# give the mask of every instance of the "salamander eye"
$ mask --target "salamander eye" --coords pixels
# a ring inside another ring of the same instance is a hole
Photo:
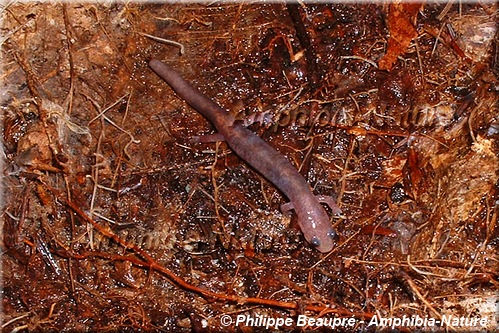
[[[318,237],[317,236],[313,236],[310,241],[310,242],[313,246],[318,247],[322,244],[321,243]]]
[[[327,234],[327,236],[334,240],[335,239],[337,238],[337,233],[332,229],[330,229]]]

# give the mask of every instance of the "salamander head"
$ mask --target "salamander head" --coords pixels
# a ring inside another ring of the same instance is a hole
[[[324,234],[316,234],[312,235],[309,239],[307,239],[309,243],[319,250],[321,252],[325,253],[330,252],[333,248],[335,244],[336,233],[332,227]]]
[[[298,222],[306,240],[318,250],[324,253],[331,251],[335,245],[335,240],[337,235],[331,224],[327,215],[324,209],[321,206],[319,211],[306,212],[305,216],[298,216]]]

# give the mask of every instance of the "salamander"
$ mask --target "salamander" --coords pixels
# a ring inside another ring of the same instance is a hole
[[[332,226],[326,211],[319,201],[327,202],[334,214],[339,214],[341,211],[332,198],[328,197],[315,196],[304,178],[292,164],[281,154],[258,136],[236,121],[233,115],[226,111],[196,88],[192,86],[178,73],[171,67],[158,60],[150,60],[149,67],[170,86],[176,94],[186,101],[189,105],[210,121],[229,146],[235,153],[283,192],[290,202],[281,206],[283,210],[293,209],[297,215],[299,226],[306,240],[318,250],[322,252],[330,252],[335,244],[336,233]]]

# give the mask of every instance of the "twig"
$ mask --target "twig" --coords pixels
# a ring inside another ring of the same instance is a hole
[[[190,291],[212,300],[225,301],[238,304],[254,304],[285,309],[302,310],[326,313],[333,313],[340,316],[367,319],[373,318],[374,314],[370,312],[359,312],[353,311],[343,308],[331,308],[326,305],[313,305],[309,304],[304,306],[298,302],[289,302],[253,297],[242,297],[232,294],[224,294],[215,292],[190,284],[167,268],[162,266],[152,257],[146,252],[133,243],[129,243],[119,237],[114,233],[109,228],[102,226],[89,217],[80,209],[78,205],[63,198],[56,189],[44,184],[57,198],[83,220],[87,223],[91,224],[96,230],[106,237],[111,239],[125,248],[130,249],[144,260],[130,255],[119,255],[110,253],[98,252],[83,252],[80,254],[76,254],[66,251],[62,254],[77,259],[82,259],[90,257],[96,257],[105,258],[113,260],[128,261],[138,266],[150,269],[157,272],[166,277],[175,284],[188,291]]]
[[[175,46],[179,47],[179,51],[180,55],[184,55],[185,51],[185,49],[184,45],[180,43],[175,41],[162,38],[144,33],[140,32],[137,32],[141,35],[151,39],[158,42]]]
[[[16,321],[24,318],[29,316],[30,313],[26,313],[26,314],[21,315],[11,319],[11,320],[8,321],[2,324],[2,328],[4,328]]]
[[[342,56],[341,59],[350,59],[361,60],[369,64],[375,68],[377,69],[378,67],[378,65],[373,61],[369,59],[358,56],[352,55],[354,56]]]

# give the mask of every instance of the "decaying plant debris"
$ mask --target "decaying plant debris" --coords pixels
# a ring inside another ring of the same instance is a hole
[[[497,328],[498,242],[499,43],[497,29],[498,10],[494,4],[338,4],[127,4],[123,3],[41,4],[12,2],[2,7],[3,210],[2,219],[3,331],[71,331],[264,332],[266,327],[223,325],[224,315],[234,319],[240,314],[263,318],[293,318],[293,324],[278,328],[284,331],[391,331],[390,327],[367,325],[373,317],[486,318],[487,325],[473,328],[458,325],[417,327],[421,331],[493,331]],[[236,157],[224,143],[195,143],[193,137],[214,132],[209,123],[184,103],[146,65],[152,57],[170,64],[194,84],[288,157],[299,169],[319,195],[335,195],[343,213],[331,219],[339,234],[337,247],[326,256],[313,249],[303,239],[292,216],[281,215],[279,207],[287,198]],[[296,326],[299,314],[315,318],[353,318],[353,325],[336,328]],[[415,327],[401,326],[398,331],[413,331]]]

